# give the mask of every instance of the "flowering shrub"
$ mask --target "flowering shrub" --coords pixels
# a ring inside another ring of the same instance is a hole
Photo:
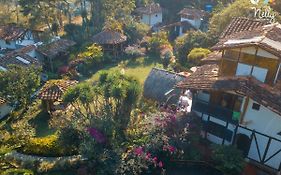
[[[188,124],[188,121],[184,121],[185,117],[180,117],[176,115],[175,111],[171,110],[162,109],[163,112],[146,116],[142,116],[142,120],[136,120],[136,122],[128,131],[131,143],[135,144],[132,146],[122,154],[122,162],[119,168],[119,171],[130,174],[139,174],[143,172],[155,174],[160,174],[160,171],[164,172],[164,171],[171,162],[173,160],[177,160],[181,159],[185,160],[185,156],[191,151],[185,148],[195,148],[190,146],[194,141],[191,135],[195,134],[198,138],[196,125]],[[192,117],[187,117],[191,119],[192,121]]]
[[[159,171],[163,171],[164,163],[155,155],[153,155],[149,152],[143,147],[136,147],[130,149],[126,152],[122,154],[122,160],[120,165],[117,170],[117,174],[129,174],[138,175],[144,172],[148,173],[154,171],[158,170]]]
[[[56,135],[51,135],[46,137],[40,138],[32,138],[28,141],[26,145],[23,146],[23,148],[21,148],[21,152],[25,153],[26,154],[44,156],[65,156],[75,154],[75,151],[73,154],[72,150],[70,150],[64,146],[60,145],[58,141],[58,136]]]
[[[106,138],[104,134],[97,129],[95,128],[88,128],[88,131],[91,136],[96,140],[96,142],[103,144],[106,143]]]
[[[146,56],[145,55],[144,51],[140,50],[142,49],[137,46],[129,46],[125,49],[125,53],[129,56],[134,58],[142,56]]]

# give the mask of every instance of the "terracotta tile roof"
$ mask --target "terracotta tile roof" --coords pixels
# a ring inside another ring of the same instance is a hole
[[[37,51],[46,56],[50,58],[52,58],[56,56],[60,53],[63,52],[67,52],[68,49],[76,44],[75,42],[70,40],[64,39],[59,39],[57,40],[52,42],[38,47],[37,50]]]
[[[5,99],[0,97],[0,106],[5,104],[6,102],[6,100]]]
[[[7,66],[13,64],[22,66],[27,67],[31,66],[31,65],[39,67],[40,66],[41,66],[40,62],[37,59],[30,56],[27,54],[33,50],[34,50],[37,48],[33,45],[29,45],[31,46],[27,46],[20,49],[9,52],[5,55],[1,57],[0,58],[0,66],[6,69],[9,67]]]
[[[103,45],[106,44],[118,44],[126,41],[127,40],[127,36],[124,35],[118,32],[109,30],[105,30],[97,34],[92,37],[92,41],[95,43]]]
[[[249,30],[236,33],[230,35],[222,39],[211,49],[215,50],[222,50],[228,48],[243,47],[254,46],[258,46],[262,48],[279,57],[281,57],[281,24],[277,23],[268,25],[258,27],[252,30]]]
[[[198,68],[196,72],[192,74],[183,81],[176,85],[180,88],[199,90],[206,90],[229,91],[234,91],[245,96],[248,96],[262,105],[268,108],[281,116],[281,80],[273,87],[270,86],[259,81],[252,77],[244,77],[240,76],[234,77],[219,77],[217,72],[218,68],[218,65],[203,65],[202,67]]]
[[[157,13],[161,13],[162,11],[162,9],[159,3],[151,3],[144,7],[140,7],[136,9],[136,12],[140,14],[145,14],[149,15]]]
[[[177,14],[182,15],[192,16],[198,19],[202,18],[208,13],[202,10],[191,8],[185,8],[183,9]]]
[[[218,80],[219,76],[219,66],[216,64],[208,64],[210,65],[205,65],[198,67],[196,71],[186,78],[187,79],[177,84],[177,87],[185,87],[191,89],[195,89],[200,88],[201,90],[206,89],[206,90],[212,88],[212,83],[217,80]]]
[[[26,33],[28,29],[23,28],[12,25],[9,25],[5,26],[1,26],[0,29],[0,39],[7,41],[9,41],[16,40],[20,38]]]
[[[258,27],[265,26],[263,25],[269,24],[268,20],[253,19],[242,17],[235,17],[237,18],[233,18],[229,25],[228,25],[224,31],[221,35],[220,38],[224,38],[232,34],[237,33],[244,31],[250,31],[256,29]]]
[[[41,89],[38,95],[38,98],[42,100],[60,100],[65,92],[71,87],[77,84],[78,83],[77,81],[65,80],[51,80],[47,82],[46,83]]]

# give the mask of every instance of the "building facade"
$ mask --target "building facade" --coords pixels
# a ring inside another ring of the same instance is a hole
[[[245,158],[264,168],[277,172],[281,170],[281,73],[280,69],[281,57],[281,24],[276,24],[266,25],[265,23],[244,18],[236,18],[232,22],[223,34],[219,42],[212,49],[221,53],[220,57],[216,63],[203,65],[195,72],[183,82],[179,83],[178,87],[185,89],[189,89],[193,91],[193,99],[192,110],[200,116],[204,122],[204,131],[202,135],[211,141],[218,144],[235,145],[243,151]]]
[[[154,27],[154,26],[163,22],[163,18],[162,9],[159,3],[153,3],[151,4],[146,5],[148,6],[137,8],[136,11],[139,14],[140,18],[140,22],[141,22],[150,26],[150,27]]]

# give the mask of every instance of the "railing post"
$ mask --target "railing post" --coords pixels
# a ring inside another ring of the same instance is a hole
[[[233,135],[232,145],[234,145],[236,141],[237,133],[239,125],[240,124],[237,124],[234,131],[234,137]]]
[[[222,145],[226,144],[225,143],[226,135],[226,130],[224,133]],[[225,128],[227,131],[229,123],[229,122],[227,121]]]
[[[271,143],[272,138],[268,138],[270,139],[268,140],[266,148],[261,162],[263,165],[265,163],[265,159],[269,149],[269,147]]]

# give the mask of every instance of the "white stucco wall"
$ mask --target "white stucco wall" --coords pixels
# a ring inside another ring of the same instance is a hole
[[[250,98],[246,114],[245,112],[244,122],[248,123],[246,126],[249,128],[255,129],[255,130],[271,136],[273,137],[277,137],[281,140],[281,136],[278,136],[277,133],[280,132],[281,132],[281,116],[273,112],[267,108],[261,105],[259,111],[252,109],[253,103],[257,103],[251,99]]]
[[[186,21],[188,21],[191,25],[197,29],[199,29],[202,23],[201,19],[195,19],[193,20],[181,17],[181,22]]]
[[[277,134],[281,131],[281,116],[273,112],[267,108],[261,105],[259,111],[252,109],[253,103],[257,103],[251,99],[250,99],[244,119],[245,127],[270,136],[277,139],[281,140],[281,136]],[[266,146],[269,140],[268,137],[263,136],[259,134],[257,134],[257,141],[261,155],[265,152],[266,148]],[[266,158],[268,158],[281,148],[281,142],[276,141],[272,140],[268,150],[268,154],[267,154]],[[278,169],[281,162],[281,153],[280,153],[276,155],[276,156],[266,163],[269,166]],[[253,159],[259,161],[259,159],[257,147],[255,142],[252,142],[248,156]],[[250,139],[250,135],[249,131],[243,130],[238,132],[248,135]]]
[[[158,23],[162,23],[163,18],[162,13],[158,13],[149,15],[144,14],[142,15],[141,22],[146,24],[152,27],[156,24]]]

